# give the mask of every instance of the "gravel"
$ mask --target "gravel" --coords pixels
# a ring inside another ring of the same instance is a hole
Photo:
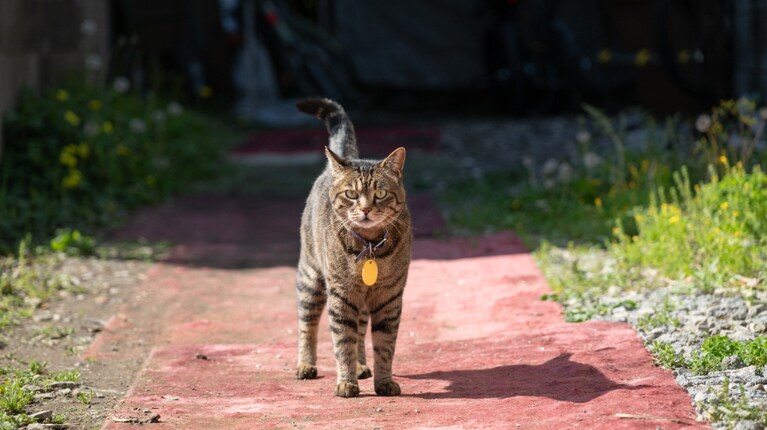
[[[595,315],[596,319],[629,323],[649,346],[655,341],[668,343],[688,360],[692,357],[693,351],[698,350],[707,337],[715,335],[727,336],[732,340],[746,341],[765,335],[764,328],[767,321],[767,291],[756,291],[745,297],[738,291],[730,289],[718,289],[709,293],[690,288],[671,285],[667,287],[635,291],[611,290],[603,295],[585,295],[568,299],[563,305],[584,308],[595,308],[600,305],[607,305],[607,314]],[[696,376],[689,368],[673,368],[677,383],[688,391],[694,404],[698,409],[699,419],[711,421],[711,411],[721,406],[720,395],[725,379],[729,381],[729,398],[735,404],[745,398],[745,404],[758,410],[767,410],[767,366],[747,366],[735,355],[724,358],[722,364],[723,370]],[[726,421],[712,424],[714,428],[763,429],[762,425],[752,420]],[[666,310],[670,317],[670,323],[653,326],[642,321],[649,315],[658,315],[659,310]],[[617,304],[629,300],[637,304],[636,309],[627,309]]]

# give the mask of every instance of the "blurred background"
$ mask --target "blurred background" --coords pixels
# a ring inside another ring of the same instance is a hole
[[[264,167],[264,160],[313,163],[305,176],[291,178],[302,195],[321,165],[327,133],[316,119],[296,112],[295,100],[309,95],[336,98],[350,111],[366,156],[384,156],[397,146],[408,146],[413,186],[425,190],[457,189],[447,179],[484,180],[497,172],[513,183],[525,177],[530,188],[551,192],[579,175],[586,185],[577,200],[592,205],[631,181],[629,167],[633,160],[648,171],[637,201],[661,183],[651,158],[668,174],[686,164],[699,179],[722,157],[748,166],[760,161],[767,110],[763,108],[767,86],[767,0],[443,0],[438,2],[321,0],[1,0],[0,5],[0,111],[3,117],[0,150],[0,231],[0,248],[11,249],[26,232],[45,239],[62,226],[107,227],[133,210],[191,190],[191,186],[225,171],[233,182],[288,189],[281,176]],[[243,173],[224,161],[262,164]],[[605,180],[591,178],[599,165]],[[629,203],[621,202],[616,210],[626,212]],[[424,165],[413,163],[419,153]]]
[[[676,112],[699,113],[722,99],[746,94],[761,97],[767,89],[767,51],[764,24],[767,2],[758,0],[445,0],[440,2],[323,0],[4,0],[0,7],[0,112],[12,107],[21,86],[50,87],[85,69],[93,82],[109,82],[120,75],[129,78],[135,89],[167,93],[187,103],[203,98],[209,107],[267,123],[289,122],[293,107],[282,102],[306,95],[325,95],[364,109],[468,114],[541,115],[578,111],[584,101],[612,112],[628,105],[638,105],[660,115]]]

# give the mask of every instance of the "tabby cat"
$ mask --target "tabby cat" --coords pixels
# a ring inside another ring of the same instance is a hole
[[[317,378],[316,355],[319,318],[326,303],[337,367],[337,384],[333,393],[341,397],[359,397],[358,380],[374,376],[375,394],[387,396],[400,395],[401,389],[392,378],[392,365],[411,253],[412,231],[403,180],[404,148],[400,147],[383,160],[377,161],[360,159],[353,125],[342,107],[337,103],[327,99],[312,98],[299,101],[297,106],[300,111],[316,116],[324,122],[330,134],[329,147],[324,148],[328,165],[316,180],[308,197],[301,224],[301,249],[297,272],[297,284],[299,329],[297,379]],[[365,354],[365,334],[370,319],[374,357],[374,372],[367,368]]]

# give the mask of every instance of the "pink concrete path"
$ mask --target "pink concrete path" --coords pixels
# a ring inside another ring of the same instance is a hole
[[[155,429],[347,428],[351,429],[402,428],[670,429],[707,427],[695,421],[690,399],[668,370],[656,368],[638,336],[627,325],[606,322],[564,323],[560,305],[538,299],[550,291],[530,255],[510,232],[477,238],[441,240],[418,235],[406,294],[394,371],[404,393],[398,397],[375,397],[371,379],[360,381],[362,397],[351,399],[334,398],[335,367],[327,325],[323,317],[319,351],[319,380],[299,381],[293,375],[296,358],[296,317],[293,279],[297,247],[297,225],[302,203],[299,199],[265,203],[223,198],[197,198],[159,208],[142,215],[124,234],[174,239],[180,243],[168,260],[155,266],[140,289],[141,305],[125,308],[86,354],[104,361],[132,358],[146,360],[132,387],[112,416],[121,417],[160,414],[160,422],[148,426]],[[419,231],[428,233],[430,222],[425,202]],[[134,426],[107,420],[104,429],[128,429]],[[151,345],[145,358],[134,345]]]

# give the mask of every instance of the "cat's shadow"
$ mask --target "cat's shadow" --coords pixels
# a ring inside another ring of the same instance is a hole
[[[404,379],[429,380],[442,380],[450,382],[444,391],[434,392],[404,393],[403,396],[430,399],[461,399],[506,398],[520,396],[528,396],[543,397],[576,403],[585,403],[614,390],[634,390],[647,387],[647,385],[627,385],[613,382],[596,368],[590,365],[576,362],[570,360],[572,354],[565,353],[539,365],[507,365],[482,369],[467,369],[429,372],[425,374],[397,375]]]

